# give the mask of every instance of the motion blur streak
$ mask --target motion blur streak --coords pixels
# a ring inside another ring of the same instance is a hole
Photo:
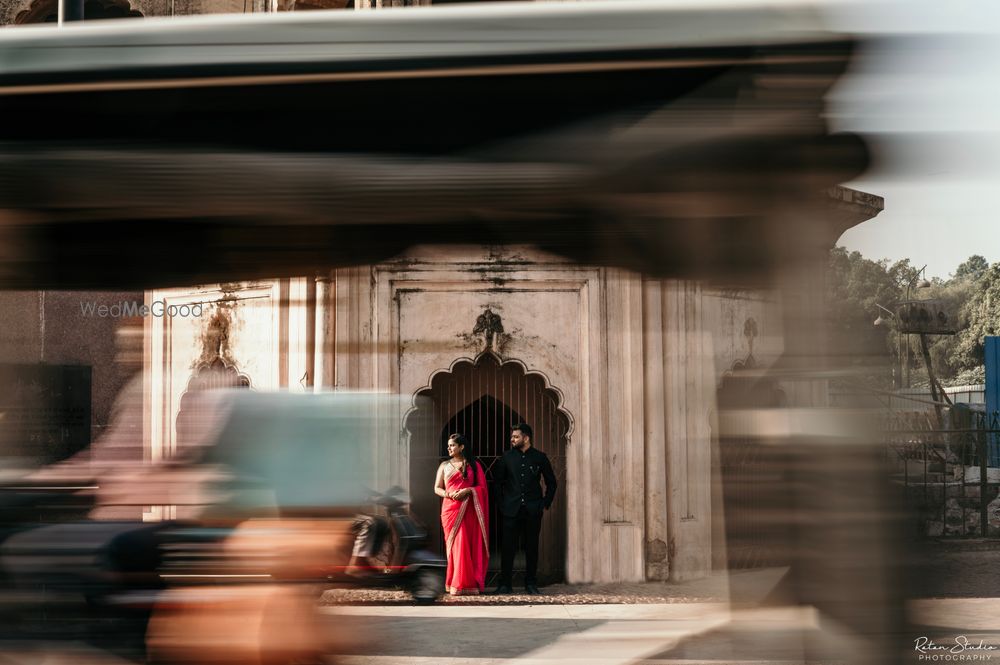
[[[827,245],[844,229],[812,224],[810,210],[830,208],[824,191],[858,175],[868,162],[865,146],[851,136],[830,136],[822,116],[823,96],[848,64],[852,39],[823,31],[813,10],[792,5],[707,5],[648,2],[590,2],[452,7],[402,12],[336,12],[180,20],[83,26],[62,32],[12,31],[0,35],[0,128],[0,197],[3,243],[15,253],[0,259],[0,283],[10,288],[152,287],[270,276],[384,260],[416,244],[531,243],[583,263],[620,266],[657,275],[765,281],[773,268]],[[406,100],[404,123],[393,100]]]
[[[778,570],[765,592],[751,596],[734,574],[723,599],[739,609],[764,602],[758,614],[701,606],[637,628],[612,621],[582,637],[513,654],[568,659],[610,655],[633,629],[627,659],[697,660],[717,638],[713,659],[766,661],[781,642],[780,661],[894,663],[907,656],[905,518],[889,495],[881,465],[885,452],[864,413],[828,411],[828,380],[843,373],[830,338],[822,277],[829,250],[844,231],[882,212],[882,197],[842,186],[865,173],[871,155],[864,139],[828,127],[826,97],[865,40],[827,30],[814,7],[794,2],[603,1],[151,19],[0,31],[0,288],[37,291],[10,315],[26,312],[41,341],[25,367],[4,368],[4,394],[14,395],[0,427],[9,476],[1,486],[0,626],[15,656],[71,651],[139,662],[288,663],[364,653],[354,640],[391,650],[409,647],[361,623],[330,625],[318,611],[319,594],[329,585],[402,587],[409,602],[432,603],[444,592],[437,496],[426,497],[440,454],[438,438],[470,417],[505,449],[510,420],[543,413],[560,466],[562,548],[550,557],[556,581],[684,582],[759,566]],[[131,325],[143,367],[122,397],[115,422],[86,454],[68,458],[72,445],[46,450],[10,422],[81,395],[88,409],[72,411],[89,435],[91,382],[107,381],[101,361],[51,379],[48,336],[105,322],[49,315],[66,294],[52,289],[123,289],[143,303],[160,293],[208,311],[203,321],[148,317]],[[359,582],[350,563],[363,549],[376,558]],[[434,417],[424,449],[411,436],[427,413]],[[474,384],[490,367],[493,386]]]

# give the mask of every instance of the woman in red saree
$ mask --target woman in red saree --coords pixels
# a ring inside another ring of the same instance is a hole
[[[462,434],[453,434],[448,441],[448,459],[439,466],[435,483],[435,493],[443,499],[441,513],[442,526],[445,537],[447,557],[446,590],[453,595],[474,595],[483,592],[489,558],[488,535],[488,501],[485,474],[482,467],[467,450],[468,442]]]

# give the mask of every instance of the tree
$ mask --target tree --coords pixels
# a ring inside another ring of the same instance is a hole
[[[930,288],[912,290],[920,272],[907,260],[891,263],[887,260],[873,261],[840,246],[831,250],[828,279],[828,298],[831,314],[831,348],[849,366],[857,367],[856,378],[874,387],[885,388],[902,385],[897,379],[901,363],[906,362],[911,373],[910,384],[914,386],[927,385],[928,380],[926,370],[920,361],[919,336],[898,334],[896,324],[888,324],[891,316],[880,310],[879,306],[891,308],[894,304],[907,298],[940,300],[953,322],[957,335],[928,335],[928,345],[935,374],[946,386],[983,382],[984,336],[1000,333],[1000,263],[990,266],[984,257],[974,254],[961,264],[949,280],[933,279]],[[880,314],[888,325],[876,327],[871,324]]]
[[[985,382],[983,362],[983,329],[989,326],[990,313],[980,313],[982,305],[974,305],[985,297],[982,289],[989,289],[989,279],[983,280],[990,272],[990,267],[985,258],[979,255],[973,255],[959,265],[950,281],[935,283],[926,297],[932,297],[942,301],[945,310],[953,318],[956,335],[932,337],[930,351],[935,370],[942,382],[949,385],[961,385]],[[985,320],[978,320],[981,315]]]
[[[975,351],[975,345],[963,344],[962,340],[968,325],[969,315],[968,304],[979,287],[981,278],[990,267],[981,255],[973,255],[961,264],[949,280],[933,279],[930,288],[912,292],[911,297],[918,300],[932,299],[940,302],[944,311],[949,315],[955,335],[928,335],[928,343],[931,360],[937,378],[945,385],[960,385],[982,382],[982,343],[980,339],[978,357]],[[921,365],[915,368],[911,376],[911,386],[927,385],[929,381],[925,368]],[[911,334],[908,340],[912,353],[919,353],[919,337]]]
[[[978,278],[971,282],[970,294],[962,309],[961,316],[964,326],[957,337],[957,343],[952,355],[952,362],[961,370],[971,370],[984,365],[984,338],[989,335],[1000,335],[1000,262],[990,265]]]
[[[964,328],[965,324],[963,313],[965,306],[975,287],[975,280],[968,275],[961,278],[955,277],[946,281],[935,279],[930,288],[919,292],[916,299],[933,299],[941,302],[943,310],[947,313],[951,321],[950,327],[957,332]],[[959,339],[957,335],[929,335],[928,340],[929,349],[935,373],[940,381],[946,385],[958,385],[966,381],[958,378],[970,363],[956,352]],[[928,380],[924,369],[919,369],[911,382],[915,385],[926,385]],[[915,349],[919,338],[914,335],[911,343]]]
[[[875,327],[872,322],[880,315],[880,307],[890,307],[902,299],[907,285],[913,282],[919,271],[906,260],[891,263],[887,260],[875,261],[864,258],[858,251],[850,252],[841,246],[831,250],[827,280],[827,294],[830,311],[830,344],[832,353],[846,366],[856,368],[859,379],[875,387],[893,388],[893,368],[897,366],[900,338],[890,325]]]
[[[975,280],[982,276],[989,268],[989,264],[983,256],[979,255],[972,255],[965,261],[958,266],[953,276],[953,280],[961,280],[970,279]]]

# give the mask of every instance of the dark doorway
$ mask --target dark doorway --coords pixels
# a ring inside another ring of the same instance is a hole
[[[569,419],[559,408],[559,394],[547,386],[541,375],[526,372],[520,363],[510,361],[502,363],[489,352],[472,361],[458,362],[450,372],[435,375],[429,388],[418,393],[418,408],[407,419],[410,442],[411,491],[414,513],[428,525],[435,545],[443,552],[443,536],[439,519],[440,500],[433,492],[433,482],[437,466],[445,458],[447,438],[451,433],[461,433],[468,437],[474,452],[486,470],[488,480],[492,483],[493,467],[508,448],[511,425],[525,421],[533,426],[537,447],[548,455],[560,486],[556,501],[543,519],[539,556],[539,581],[543,584],[563,581],[565,576],[566,522],[565,498],[566,452]],[[491,500],[489,525],[491,558],[488,583],[493,583],[499,571],[500,519],[496,502]],[[515,562],[515,585],[523,581],[524,555],[519,555]]]

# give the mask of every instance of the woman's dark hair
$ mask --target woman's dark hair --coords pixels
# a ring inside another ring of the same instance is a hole
[[[477,486],[477,475],[475,469],[476,460],[474,454],[472,453],[471,446],[468,440],[463,434],[456,433],[449,436],[448,441],[453,441],[457,444],[463,446],[463,450],[462,454],[465,459],[465,467],[463,470],[463,478],[468,478],[467,472],[470,468],[472,471],[472,485]]]

